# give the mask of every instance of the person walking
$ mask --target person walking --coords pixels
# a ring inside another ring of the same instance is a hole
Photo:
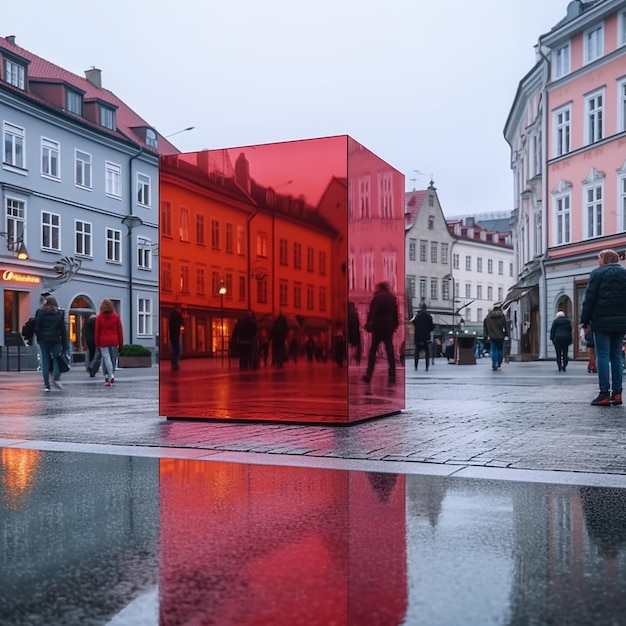
[[[495,371],[501,367],[504,355],[504,341],[508,334],[508,323],[505,315],[502,309],[501,303],[497,302],[494,305],[492,310],[486,316],[483,324],[484,336],[488,338],[490,342],[490,348],[489,350],[492,362],[492,370]]]
[[[121,320],[115,309],[111,299],[103,299],[100,305],[100,312],[96,318],[96,346],[101,351],[102,367],[105,380],[104,384],[108,387],[114,384],[115,381],[114,376],[118,354],[123,345],[123,332]]]
[[[551,327],[550,334],[550,339],[554,346],[556,353],[556,358],[559,371],[565,372],[569,361],[568,356],[569,347],[572,342],[572,327],[571,322],[564,311],[558,311]]]
[[[420,306],[420,311],[414,315],[410,321],[414,327],[414,340],[415,346],[414,365],[416,371],[418,368],[419,355],[422,350],[424,352],[425,370],[429,371],[430,347],[431,334],[434,329],[434,324],[432,316],[427,312],[427,308],[425,302]]]
[[[626,328],[626,269],[619,265],[619,255],[612,249],[604,249],[598,255],[598,266],[590,274],[581,312],[581,325],[586,331],[590,325],[592,327],[599,386],[599,394],[590,404],[596,406],[622,405],[622,382],[623,376],[621,350]]]
[[[50,373],[52,369],[53,377],[52,385],[60,390],[64,389],[60,380],[61,374],[57,358],[64,352],[68,352],[68,336],[63,311],[59,309],[56,298],[51,295],[46,295],[43,300],[42,306],[38,309],[35,315],[34,333],[36,337],[40,353],[41,367],[45,391],[50,392]]]
[[[375,293],[370,303],[365,330],[371,334],[371,343],[369,351],[366,372],[363,378],[363,382],[370,383],[375,365],[378,347],[381,342],[384,344],[388,363],[388,377],[389,383],[396,383],[396,366],[393,345],[393,335],[399,325],[398,305],[395,295],[390,291],[388,283],[381,282],[376,285]]]
[[[174,372],[179,370],[179,363],[181,352],[181,332],[184,327],[184,323],[181,311],[179,306],[175,305],[169,316],[168,323],[168,332],[171,351],[171,368]]]
[[[282,368],[286,352],[286,343],[288,332],[288,325],[286,317],[283,314],[281,310],[273,323],[271,331],[272,347],[272,363],[279,368]]]
[[[96,314],[91,314],[84,324],[83,331],[84,340],[88,349],[88,355],[87,370],[91,378],[95,376],[100,367],[101,359],[100,351],[96,348],[95,337]]]

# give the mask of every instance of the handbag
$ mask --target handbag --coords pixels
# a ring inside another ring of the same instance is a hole
[[[70,356],[65,352],[63,352],[57,356],[57,361],[59,368],[59,372],[64,373],[70,371]]]

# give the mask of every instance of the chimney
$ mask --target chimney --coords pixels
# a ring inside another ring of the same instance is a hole
[[[88,81],[98,88],[102,88],[101,70],[96,68],[92,66],[93,67],[85,71],[85,76]]]
[[[5,37],[6,40],[9,44],[16,45],[15,39],[15,35],[10,35]]]

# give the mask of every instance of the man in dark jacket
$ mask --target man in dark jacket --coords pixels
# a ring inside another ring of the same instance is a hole
[[[488,313],[484,320],[484,336],[489,338],[490,342],[490,354],[492,361],[492,370],[497,371],[501,366],[504,354],[504,341],[508,334],[508,323],[503,311],[500,303],[495,303],[492,310]]]
[[[50,392],[50,383],[49,376],[51,368],[53,372],[53,384],[58,390],[63,388],[60,382],[61,373],[57,359],[62,352],[68,350],[68,338],[63,311],[59,309],[56,299],[51,295],[46,295],[41,308],[37,310],[35,317],[35,333],[40,352],[41,362],[41,369],[43,377],[45,391]]]
[[[555,348],[558,370],[565,372],[568,364],[568,352],[569,346],[572,342],[572,327],[571,322],[564,311],[558,311],[554,320],[551,326],[550,334],[550,338]]]
[[[626,333],[626,269],[619,265],[618,253],[610,249],[604,249],[598,255],[598,267],[591,272],[581,312],[581,323],[584,330],[591,324],[593,332],[600,393],[590,404],[596,406],[622,405],[622,359],[621,354],[623,338]]]
[[[393,335],[399,324],[398,307],[395,295],[391,293],[389,286],[385,281],[377,284],[375,293],[370,305],[367,318],[366,329],[372,336],[366,372],[363,378],[364,382],[369,383],[374,369],[378,347],[381,342],[384,344],[387,356],[388,366],[388,378],[390,383],[394,383],[396,379],[396,369],[393,345]]]
[[[179,363],[181,351],[181,332],[184,327],[184,323],[181,310],[179,306],[175,305],[170,314],[168,320],[168,334],[171,350],[171,368],[174,372],[179,370]]]
[[[87,371],[89,372],[90,377],[94,377],[100,366],[101,360],[101,351],[96,349],[95,333],[96,315],[94,312],[85,322],[83,329],[84,339],[88,349]]]
[[[429,371],[430,344],[431,334],[434,329],[434,324],[432,316],[427,311],[426,304],[422,304],[419,312],[410,320],[414,327],[414,333],[415,353],[414,360],[415,370],[418,370],[419,353],[424,350],[425,360],[425,370]]]

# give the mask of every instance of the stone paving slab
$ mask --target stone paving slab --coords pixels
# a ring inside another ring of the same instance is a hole
[[[395,467],[399,463],[445,465],[453,471],[476,467],[506,469],[626,475],[626,407],[590,407],[589,402],[597,393],[597,377],[586,372],[586,363],[571,362],[567,373],[558,372],[554,362],[508,363],[495,373],[486,358],[474,365],[454,366],[440,360],[427,372],[406,368],[406,410],[400,414],[347,427],[165,420],[158,415],[158,369],[117,371],[115,388],[110,390],[76,366],[63,380],[65,390],[43,393],[40,374],[33,372],[0,372],[0,443],[39,441],[114,446],[196,449],[222,453],[267,455],[280,461],[288,457],[339,459],[383,462]]]

